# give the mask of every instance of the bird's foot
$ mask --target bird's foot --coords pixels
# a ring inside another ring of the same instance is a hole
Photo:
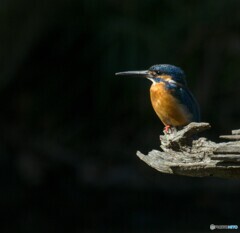
[[[176,128],[169,125],[166,125],[164,128],[163,132],[165,133],[163,134],[172,134],[176,132],[178,130]]]
[[[171,126],[169,125],[167,125],[164,127],[164,131],[163,132],[167,134],[170,134],[171,132]]]

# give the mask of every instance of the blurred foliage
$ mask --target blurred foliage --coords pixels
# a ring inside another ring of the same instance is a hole
[[[0,201],[5,222],[1,227],[3,232],[119,232],[149,232],[172,229],[188,231],[209,229],[209,224],[221,221],[237,224],[234,214],[237,210],[239,189],[237,182],[211,180],[207,180],[162,176],[144,165],[134,156],[137,149],[146,151],[159,146],[158,136],[161,132],[163,127],[153,111],[149,99],[149,82],[145,80],[119,79],[113,75],[117,71],[145,69],[156,63],[168,63],[178,65],[185,70],[190,88],[199,101],[202,112],[202,119],[212,124],[211,137],[216,138],[221,133],[240,127],[239,89],[240,39],[239,27],[240,23],[239,4],[238,0],[207,1],[195,2],[187,0],[148,0],[107,0],[103,1],[89,0],[67,0],[32,1],[2,0],[0,4],[0,63],[1,145],[1,188]],[[218,210],[213,219],[208,213],[209,208]],[[159,198],[163,201],[161,207],[157,206],[155,201]],[[184,206],[176,198],[190,202]],[[175,215],[166,210],[170,207],[175,209]],[[207,216],[201,222],[197,221],[203,216]],[[229,194],[230,189],[237,195]]]

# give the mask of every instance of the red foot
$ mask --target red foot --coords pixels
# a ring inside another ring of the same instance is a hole
[[[164,128],[164,132],[167,133],[170,133],[172,131],[169,132],[169,129],[171,129],[171,126],[170,125],[166,125]]]

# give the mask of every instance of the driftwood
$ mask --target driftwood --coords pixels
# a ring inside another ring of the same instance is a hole
[[[209,176],[225,178],[240,178],[240,130],[233,130],[231,135],[220,136],[221,139],[233,140],[229,142],[215,143],[203,137],[197,137],[197,133],[201,132],[210,128],[209,123],[191,123],[179,131],[174,131],[160,136],[160,140],[161,144],[160,147],[163,151],[153,150],[147,155],[145,155],[138,151],[137,156],[146,163],[160,172],[169,174],[182,175],[194,177],[205,177]]]

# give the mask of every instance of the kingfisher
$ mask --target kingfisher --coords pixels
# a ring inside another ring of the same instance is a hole
[[[150,97],[153,108],[157,115],[165,126],[164,131],[169,134],[169,129],[174,128],[180,128],[192,122],[200,122],[200,115],[199,106],[196,100],[187,85],[184,71],[180,68],[176,66],[168,64],[159,64],[151,66],[148,70],[136,71],[127,71],[114,74],[118,76],[135,77],[139,77],[146,78],[152,81],[152,84],[150,88]]]

